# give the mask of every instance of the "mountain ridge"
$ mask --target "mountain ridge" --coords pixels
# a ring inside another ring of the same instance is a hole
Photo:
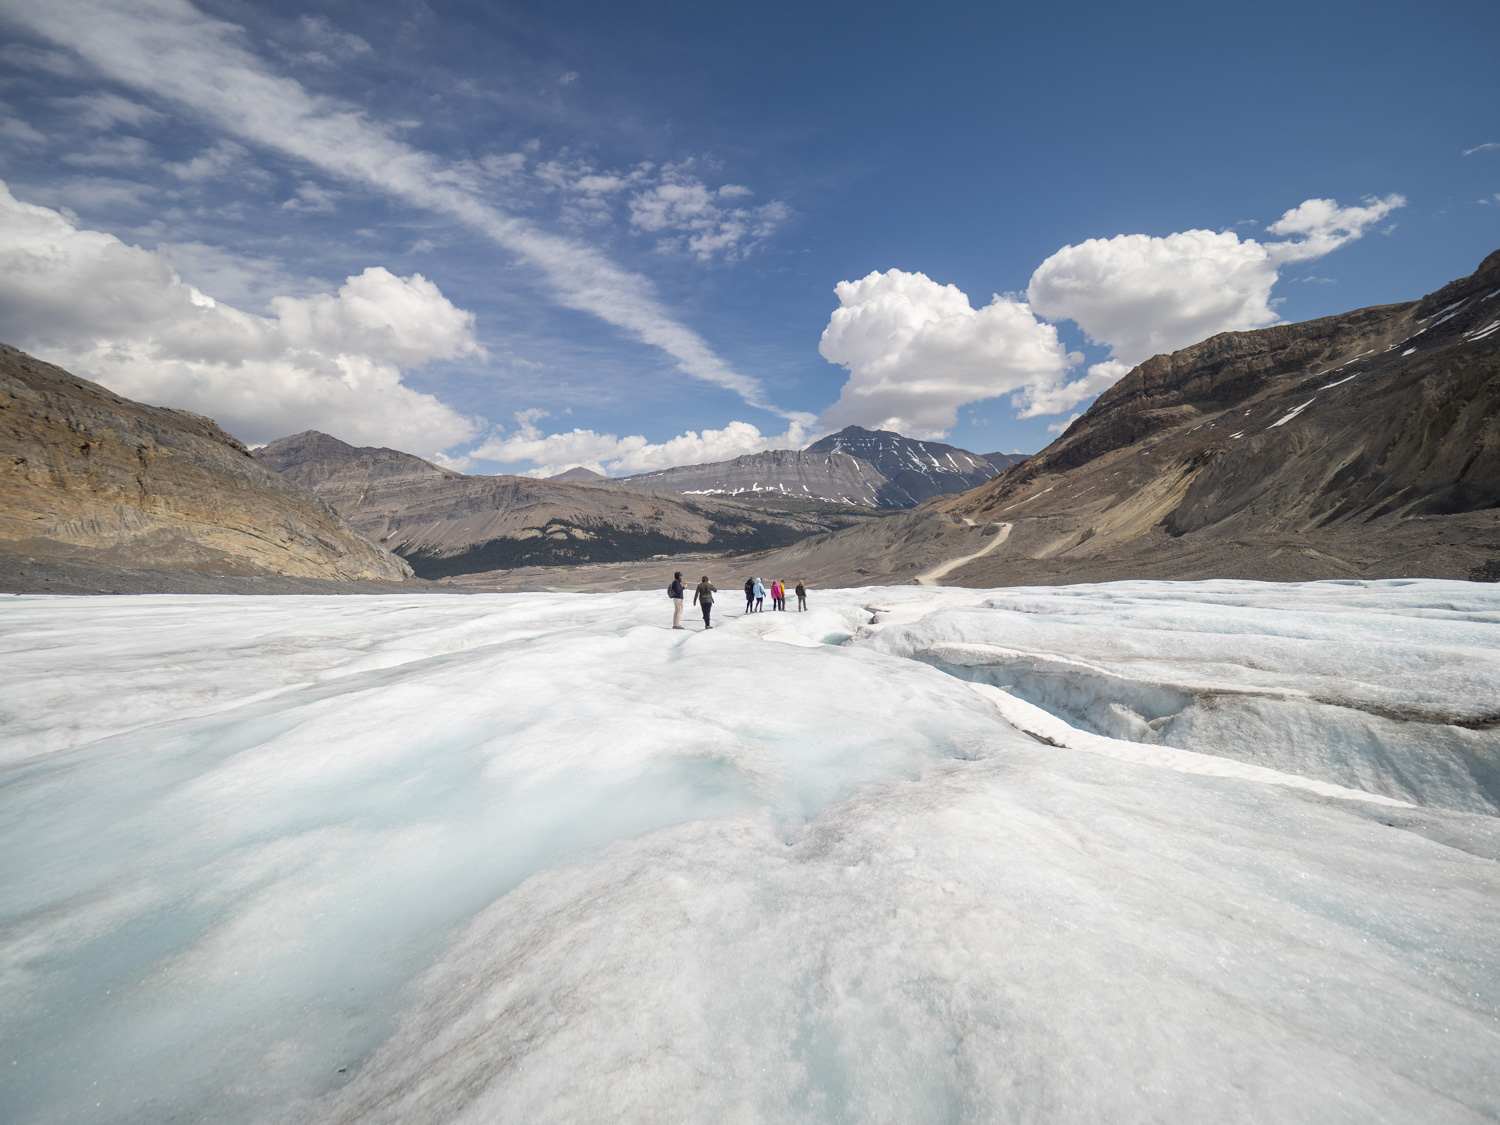
[[[1160,578],[1238,577],[1293,581],[1343,577],[1500,578],[1500,251],[1470,274],[1419,300],[1365,308],[1301,323],[1224,334],[1140,364],[1105,392],[1048,447],[968,493],[944,497],[876,526],[811,538],[776,555],[776,568],[832,582],[912,579],[935,560],[921,544],[939,541],[951,559],[980,551],[1002,523],[1007,538],[992,550],[945,575],[944,582],[976,586]]]
[[[887,509],[909,508],[944,493],[961,492],[989,479],[1020,455],[995,455],[1004,459],[1002,466],[992,463],[988,458],[951,445],[908,438],[893,431],[873,431],[851,425],[800,450],[770,450],[725,461],[682,466],[610,479],[618,485],[689,494],[737,496],[746,493],[772,493]]]
[[[365,536],[407,558],[420,578],[437,578],[513,567],[635,560],[679,552],[766,549],[866,517],[810,502],[793,502],[783,507],[620,487],[616,481],[548,480],[515,476],[470,476],[437,466],[413,455],[386,448],[355,447],[315,430],[275,440],[256,452],[261,462],[319,495]]]

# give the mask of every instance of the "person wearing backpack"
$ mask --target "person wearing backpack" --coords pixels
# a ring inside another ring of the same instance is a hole
[[[701,606],[705,629],[712,629],[710,618],[714,593],[717,589],[709,580],[708,576],[704,575],[700,583],[696,588],[695,593],[694,604]]]
[[[685,589],[681,571],[674,573],[674,579],[667,589],[668,598],[673,601],[673,620],[672,629],[684,629],[680,622],[684,606]]]

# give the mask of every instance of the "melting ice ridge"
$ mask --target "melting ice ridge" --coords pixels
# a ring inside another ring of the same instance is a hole
[[[1494,683],[1500,682],[1500,588],[1444,582],[1266,584],[1143,583],[995,591],[895,588],[813,593],[814,612],[723,617],[714,631],[671,632],[662,594],[263,598],[0,598],[0,998],[0,1108],[13,1121],[970,1120],[1490,1120],[1500,1114],[1500,898]],[[1265,782],[1256,770],[1304,779],[1319,793]]]

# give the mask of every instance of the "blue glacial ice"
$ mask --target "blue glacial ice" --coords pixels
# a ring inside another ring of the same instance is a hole
[[[1258,585],[1222,582],[989,591],[901,588],[814,592],[814,612],[724,617],[713,633],[669,631],[662,594],[307,598],[0,598],[0,1107],[7,1122],[478,1122],[482,1121],[1493,1120],[1500,1112],[1500,825],[1494,816],[1495,683],[1500,681],[1500,589],[1456,582]],[[1050,746],[1006,719],[1009,701],[1047,713]],[[1257,769],[1305,777],[1333,795],[1265,783]],[[1224,765],[1196,773],[1168,751]]]

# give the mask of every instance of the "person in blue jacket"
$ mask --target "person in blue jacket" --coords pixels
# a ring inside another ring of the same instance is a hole
[[[753,588],[753,593],[755,600],[755,612],[763,612],[763,604],[765,596],[765,590],[761,579],[757,578],[752,578]]]

